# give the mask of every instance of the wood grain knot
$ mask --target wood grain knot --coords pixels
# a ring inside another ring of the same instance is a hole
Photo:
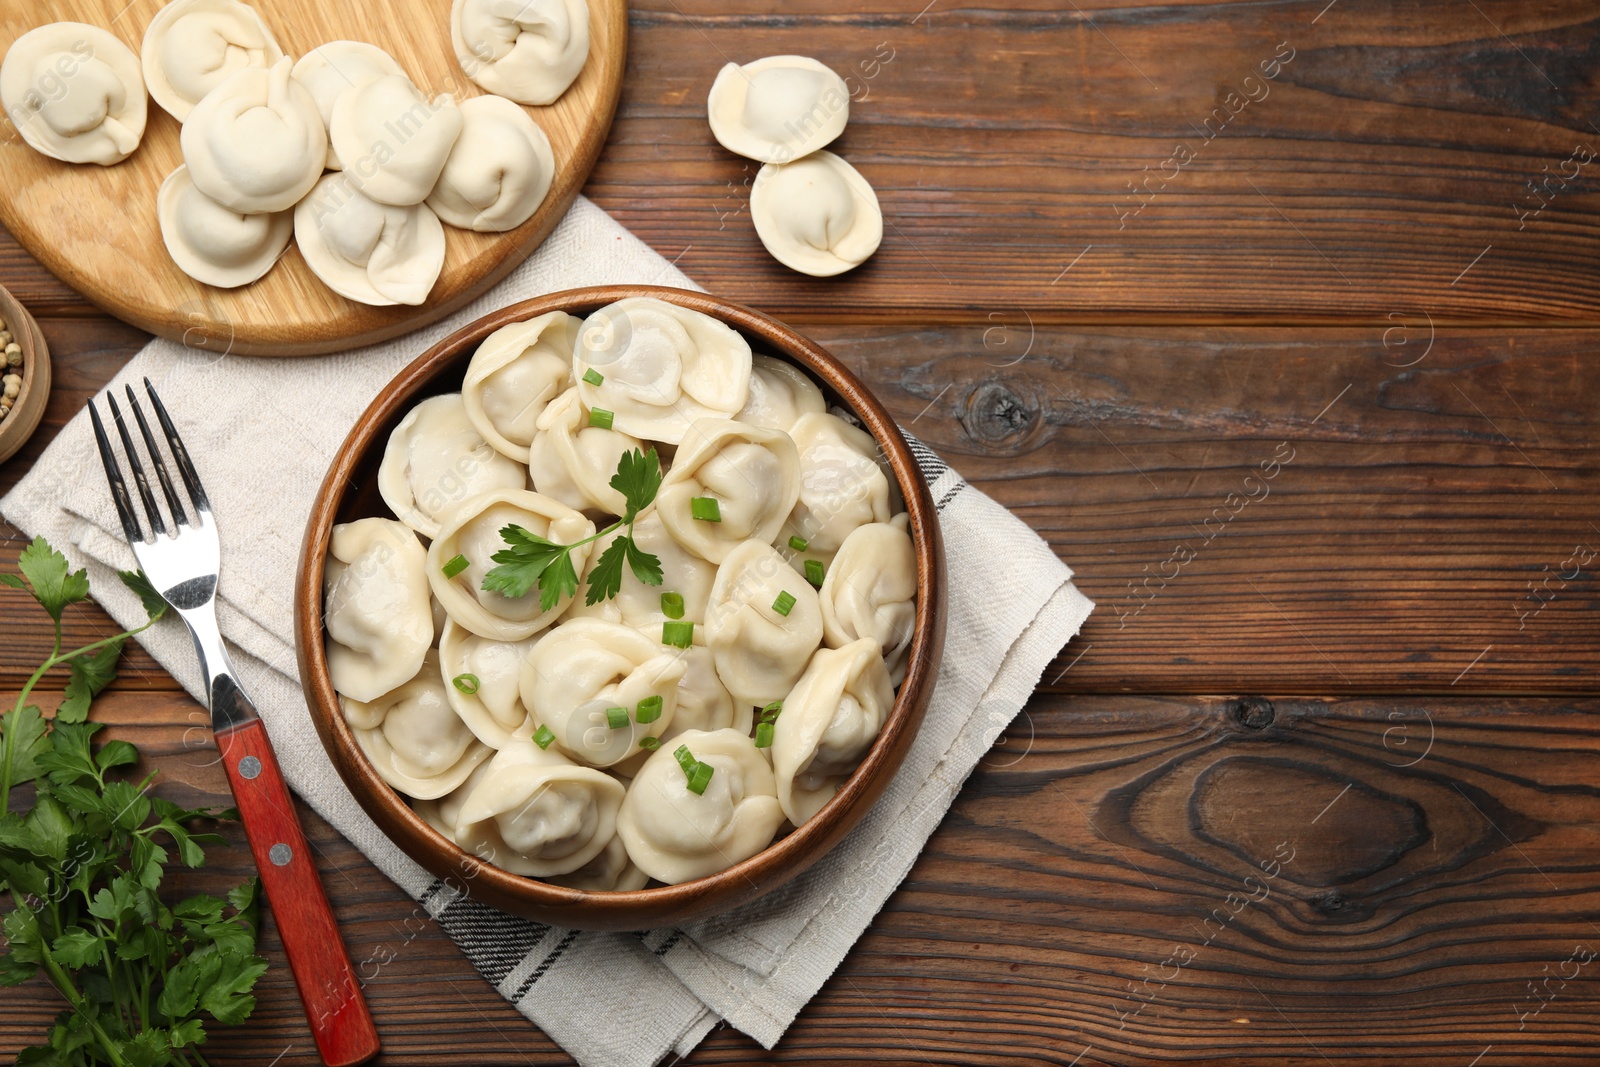
[[[1265,729],[1275,721],[1275,708],[1271,701],[1261,697],[1246,697],[1234,702],[1232,712],[1234,718],[1248,728],[1256,730]]]
[[[1038,393],[1024,381],[1003,382],[991,379],[978,384],[968,397],[965,413],[959,419],[968,436],[990,453],[1017,454],[1043,445],[1047,435],[1040,432],[1045,423]]]

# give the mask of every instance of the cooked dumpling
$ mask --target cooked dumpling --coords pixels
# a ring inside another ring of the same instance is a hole
[[[147,100],[138,60],[124,43],[102,28],[74,22],[60,22],[38,27],[16,39],[0,65],[0,102],[26,143],[45,156],[70,163],[111,166],[127,158],[140,144],[147,122]]]
[[[447,618],[438,645],[439,659],[449,701],[457,713],[480,740],[498,750],[509,744],[512,734],[525,726],[532,732],[528,713],[520,696],[520,680],[522,667],[538,637],[518,642],[505,642],[479,637]]]
[[[760,169],[751,191],[750,215],[763,245],[782,264],[798,272],[817,277],[834,276],[860,265],[878,249],[883,237],[883,216],[876,194],[869,182],[849,163],[831,152],[819,151],[786,164],[766,164]]]
[[[554,733],[555,744],[579,762],[596,767],[610,767],[640,752],[639,742],[668,728],[676,712],[678,683],[687,669],[674,650],[665,649],[636,630],[595,619],[579,618],[564,622],[537,644],[523,666],[521,685],[523,703],[541,724]],[[642,723],[640,702],[647,702]]]
[[[663,583],[658,586],[647,585],[639,580],[630,567],[623,568],[620,588],[616,596],[589,606],[581,596],[570,611],[570,617],[592,617],[637,629],[659,642],[662,636],[662,624],[670,619],[661,604],[662,594],[675,593],[683,599],[683,619],[695,623],[695,641],[702,643],[705,611],[716,574],[716,567],[683,548],[666,530],[656,509],[652,509],[634,523],[633,541],[638,548],[657,557],[661,564]],[[601,555],[623,531],[619,530],[598,540],[594,546],[585,582]]]
[[[333,107],[343,93],[387,76],[404,75],[404,71],[394,59],[381,48],[364,42],[340,40],[326,43],[305,54],[295,63],[292,73],[295,80],[305,87],[315,101],[326,128],[331,127]],[[342,170],[343,165],[330,141],[326,162],[327,169]]]
[[[436,658],[430,651],[417,677],[367,703],[342,697],[340,705],[358,743],[383,781],[407,796],[425,800],[441,797],[458,787],[474,769],[494,752],[479,741],[450,706]]]
[[[590,43],[588,6],[585,0],[454,0],[450,18],[451,36],[458,61],[468,77],[490,93],[524,104],[541,105],[553,104],[579,75],[587,59]]]
[[[810,558],[826,558],[837,551],[851,531],[869,522],[887,522],[891,516],[888,479],[874,458],[879,450],[872,436],[834,415],[812,413],[798,419],[790,432],[800,454],[801,486],[798,502],[780,537],[797,536],[807,542]]]
[[[244,214],[279,212],[293,207],[311,191],[323,173],[328,141],[312,96],[291,77],[292,62],[282,58],[271,68],[245,67],[228,78],[195,105],[183,127],[180,138],[183,155],[195,186],[215,201]]]
[[[334,526],[324,571],[324,622],[328,635],[326,650],[330,678],[337,693],[358,701],[372,701],[416,676],[432,643],[434,631],[425,566],[425,552],[414,532],[395,520],[372,517]]]
[[[870,523],[857,528],[846,539],[829,567],[819,595],[826,644],[837,649],[864,637],[876,641],[887,666],[891,682],[896,686],[904,679],[907,653],[915,629],[917,574],[914,546],[907,530],[909,518],[903,512],[888,523]]]
[[[730,62],[719,71],[708,96],[708,116],[713,134],[724,147],[737,154],[768,163],[782,163],[801,158],[826,146],[842,133],[848,121],[850,93],[842,78],[815,59],[794,55],[765,57],[741,66]]]
[[[678,736],[671,747],[664,745],[650,756],[629,786],[617,820],[618,832],[634,862],[651,877],[670,885],[720,872],[758,853],[770,843],[784,817],[776,796],[776,782],[766,760],[749,737],[731,729],[710,732],[690,731]],[[679,746],[687,747],[692,758],[711,767],[712,774],[701,795],[689,791],[687,774],[674,754]]]
[[[735,416],[736,421],[763,428],[788,432],[803,413],[823,413],[826,409],[824,398],[819,388],[805,371],[786,361],[758,353],[752,355],[752,372],[747,403]]]
[[[159,11],[147,27],[140,50],[145,82],[157,103],[182,123],[200,101],[236,72],[246,67],[269,68],[284,57],[281,49],[256,9],[235,0],[174,0]]]
[[[537,431],[537,421],[550,401],[562,392],[570,381],[571,356],[581,320],[559,310],[498,329],[480,344],[468,366],[462,389],[467,415],[483,437],[501,453],[524,464],[529,462],[529,447]]]
[[[462,394],[452,393],[428,398],[412,408],[390,434],[378,475],[378,486],[384,501],[402,521],[428,539],[439,536],[439,516],[452,505],[493,490],[518,490],[526,488],[526,475],[519,463],[497,452],[480,435],[470,419]]]
[[[328,140],[349,174],[356,176],[361,192],[375,202],[401,207],[421,204],[431,193],[462,130],[463,118],[452,97],[445,93],[429,101],[404,74],[392,74],[356,86],[337,96],[327,127]]]
[[[293,212],[286,211],[270,214],[241,214],[211,199],[195,187],[185,166],[180,166],[165,180],[158,193],[158,218],[165,246],[179,268],[197,281],[221,288],[235,288],[256,281],[272,268],[293,236]]]
[[[751,366],[750,346],[741,335],[716,319],[652,298],[628,298],[595,311],[583,323],[574,357],[574,376],[584,407],[612,412],[616,429],[641,438],[678,445],[694,420],[705,418],[730,418],[748,401]]]
[[[852,773],[878,735],[894,701],[894,692],[876,640],[867,638],[836,649],[819,649],[799,682],[787,696],[775,724],[771,750],[778,799],[787,818],[797,827],[816,814]]]
[[[471,97],[459,106],[464,125],[427,202],[445,224],[479,232],[505,232],[516,228],[529,220],[547,196],[555,171],[555,159],[547,136],[522,107],[500,96]]]
[[[500,531],[513,523],[532,535],[565,545],[574,545],[595,533],[594,523],[579,513],[546,496],[524,490],[497,490],[468,498],[441,514],[439,534],[429,547],[426,572],[433,591],[452,620],[481,637],[502,641],[523,641],[549,626],[571,605],[572,597],[563,597],[547,612],[541,606],[541,593],[536,585],[521,597],[514,598],[483,589],[484,576],[496,566],[491,556],[507,547]],[[583,544],[569,550],[575,571],[582,573],[592,546]],[[466,564],[450,578],[444,574],[444,566],[460,555]]]
[[[625,499],[610,483],[624,452],[645,449],[642,441],[618,429],[593,425],[576,389],[568,389],[549,402],[537,419],[537,430],[529,449],[529,472],[535,489],[576,509],[620,516],[625,511]]]
[[[452,842],[456,841],[455,828],[462,803],[488,768],[491,761],[487,759],[472,770],[463,783],[442,797],[425,800],[413,800],[411,807],[430,826]]]
[[[744,705],[759,706],[782,697],[793,687],[822,640],[822,623],[817,592],[791,568],[771,545],[749,540],[728,554],[719,568],[707,610],[707,644],[714,656],[717,672],[733,697]]]
[[[567,875],[552,876],[542,879],[556,886],[587,891],[632,891],[644,888],[650,877],[632,862],[620,838],[614,836],[602,851],[589,863]]]
[[[784,431],[764,429],[730,420],[699,420],[692,425],[658,491],[655,510],[674,538],[691,552],[718,564],[737,546],[749,540],[771,543],[798,501],[800,489],[800,461],[794,441]],[[693,510],[695,499],[716,499],[719,517],[717,521],[695,518]]]
[[[754,706],[734,701],[717,673],[711,651],[703,645],[695,645],[678,653],[686,670],[678,686],[677,712],[670,726],[660,735],[663,744],[688,730],[712,731],[730,728],[744,735],[749,735],[754,723]]]
[[[442,225],[430,209],[421,204],[404,208],[382,205],[362,194],[348,172],[328,173],[296,208],[294,216],[296,242],[309,267],[329,288],[351,300],[374,306],[419,305],[425,302],[444,266],[446,243]]]
[[[461,805],[455,824],[457,844],[469,853],[513,873],[538,877],[565,874],[581,869],[605,850],[615,835],[617,813],[624,797],[624,786],[605,773],[577,765],[555,750],[544,750],[526,737],[519,737],[497,753]]]

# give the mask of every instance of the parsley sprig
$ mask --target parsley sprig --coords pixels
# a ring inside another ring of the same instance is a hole
[[[550,611],[563,597],[577,594],[578,578],[571,556],[571,549],[598,540],[626,526],[626,532],[615,539],[599,557],[588,577],[587,605],[592,606],[615,596],[620,591],[624,564],[646,585],[659,586],[664,582],[659,557],[640,549],[633,539],[633,527],[639,515],[653,503],[664,477],[654,448],[647,451],[636,449],[624,453],[609,484],[625,498],[625,512],[618,521],[589,537],[569,545],[555,543],[512,523],[499,531],[507,546],[490,557],[498,565],[487,572],[482,583],[483,590],[518,599],[538,585],[541,610]]]
[[[62,615],[67,607],[89,599],[89,579],[40,538],[22,551],[18,574],[0,574],[0,584],[28,591],[56,623],[53,651],[24,684],[11,710],[0,716],[0,892],[11,896],[2,924],[9,950],[0,954],[0,987],[17,985],[41,973],[70,1006],[48,1031],[47,1045],[23,1050],[17,1063],[108,1063],[121,1067],[201,1064],[209,1023],[237,1024],[250,1015],[256,1004],[251,989],[268,964],[255,953],[259,908],[255,880],[239,884],[222,899],[199,894],[169,905],[158,893],[171,848],[185,867],[202,866],[205,846],[223,841],[203,824],[237,815],[218,809],[187,809],[149,793],[154,773],[134,782],[118,772],[140,759],[134,745],[117,739],[92,747],[100,725],[86,721],[92,700],[112,679],[125,640],[161,619],[167,605],[140,572],[122,572],[121,579],[140,596],[148,617],[144,625],[71,651],[62,650]],[[63,699],[51,721],[28,698],[50,670],[61,665],[70,671]],[[12,810],[13,789],[31,785],[31,808]]]

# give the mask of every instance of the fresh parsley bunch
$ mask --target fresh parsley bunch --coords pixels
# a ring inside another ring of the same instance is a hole
[[[187,810],[148,793],[154,773],[135,784],[111,772],[138,762],[135,746],[117,739],[92,747],[99,725],[86,721],[91,700],[112,680],[123,643],[160,619],[167,605],[140,572],[122,572],[121,579],[141,597],[149,618],[142,627],[63,653],[61,618],[66,607],[89,598],[86,572],[70,572],[65,558],[40,537],[21,553],[18,575],[0,573],[0,583],[29,591],[56,623],[53,652],[25,683],[12,709],[0,718],[0,890],[12,898],[2,926],[9,950],[0,955],[0,986],[18,985],[41,973],[69,1004],[50,1028],[46,1045],[23,1050],[17,1064],[87,1065],[108,1063],[118,1067],[206,1064],[197,1046],[206,1041],[206,1020],[235,1025],[250,1015],[255,1002],[250,990],[268,965],[255,952],[258,919],[257,886],[254,878],[229,892],[226,900],[198,894],[169,907],[158,894],[170,848],[187,868],[204,864],[204,846],[223,841],[195,824],[238,815],[226,809]],[[64,664],[71,674],[53,723],[27,698],[48,671]],[[13,789],[31,784],[32,808],[12,811]]]
[[[622,519],[590,537],[569,545],[558,544],[511,523],[499,531],[508,546],[489,557],[498,565],[486,573],[481,588],[512,598],[524,597],[537,583],[542,611],[550,611],[562,597],[576,594],[579,580],[570,553],[573,548],[595,541],[621,528],[628,528],[600,556],[589,576],[586,604],[592,606],[619,593],[625,563],[645,585],[658,586],[664,582],[659,557],[640,549],[633,539],[633,526],[639,515],[652,504],[664,478],[658,456],[653,448],[646,452],[636,449],[624,453],[609,484],[622,495],[627,505]]]

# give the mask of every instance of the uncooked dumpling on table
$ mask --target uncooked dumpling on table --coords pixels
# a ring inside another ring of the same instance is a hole
[[[242,214],[269,213],[292,209],[313,189],[324,170],[328,140],[311,94],[291,78],[292,64],[286,57],[269,69],[245,67],[220,84],[194,107],[183,127],[179,143],[193,184],[210,198]]]
[[[237,0],[174,0],[159,11],[147,27],[140,51],[144,77],[151,95],[161,107],[183,123],[193,108],[216,87],[244,67],[269,68],[285,55],[257,10]]]
[[[211,199],[195,187],[186,166],[180,166],[164,181],[158,193],[158,218],[165,246],[179,268],[197,281],[221,288],[237,288],[264,277],[285,250],[293,236],[293,215],[291,211],[261,214],[242,214]]]
[[[451,36],[458,61],[470,79],[489,92],[523,104],[544,106],[555,102],[577,78],[587,59],[590,45],[589,12],[586,0],[454,0],[450,15]]]
[[[26,143],[40,153],[67,163],[113,165],[129,157],[141,142],[147,119],[146,91],[137,58],[125,44],[101,28],[80,23],[60,22],[36,28],[15,40],[0,67],[0,102]]]

